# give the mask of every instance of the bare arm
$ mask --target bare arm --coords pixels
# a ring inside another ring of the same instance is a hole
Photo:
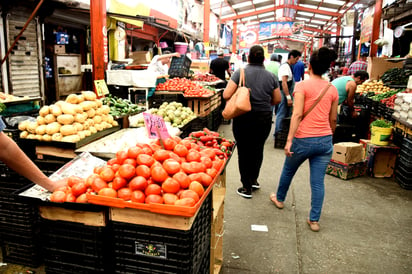
[[[279,87],[273,90],[271,105],[276,105],[280,103],[281,101],[281,95]]]
[[[229,80],[229,81],[223,93],[223,98],[226,100],[230,99],[231,97],[235,92],[238,86],[233,80]]]
[[[293,139],[299,125],[303,117],[303,115],[304,101],[305,97],[303,93],[296,93],[294,97],[294,102],[293,111],[291,119],[289,131],[286,144],[284,150],[285,150],[285,154],[286,156],[290,156],[294,153],[290,151],[292,144]]]
[[[347,104],[351,113],[352,117],[356,117],[357,115],[355,110],[354,109],[354,99],[356,91],[356,87],[357,87],[356,83],[352,81],[348,81],[347,85],[346,83],[347,99]]]
[[[329,120],[330,126],[332,130],[333,134],[334,133],[336,128],[337,122],[337,114],[338,104],[338,100],[334,101],[333,100],[329,116]]]
[[[45,188],[50,191],[54,191],[58,187],[66,185],[66,180],[55,182],[49,179],[27,156],[12,139],[7,136],[2,132],[0,132],[0,160],[4,162],[8,166],[29,180]]]
[[[158,60],[160,60],[173,57],[179,57],[181,56],[180,53],[176,52],[174,53],[173,53],[161,55],[158,56]]]

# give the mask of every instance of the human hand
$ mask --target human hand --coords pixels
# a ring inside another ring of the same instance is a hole
[[[175,52],[174,56],[179,57],[181,57],[180,53],[176,52]]]
[[[293,103],[292,99],[287,99],[287,103],[289,107],[293,105]]]
[[[293,153],[294,152],[291,152],[292,141],[287,141],[285,146],[284,148],[285,154],[287,157],[291,157]]]
[[[68,180],[68,178],[66,178],[56,181],[52,181],[51,186],[48,190],[52,192],[53,192],[59,188],[66,186],[67,186]]]

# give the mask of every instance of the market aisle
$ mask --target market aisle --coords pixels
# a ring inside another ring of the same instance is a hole
[[[393,179],[374,179],[367,176],[345,181],[329,175],[325,176],[326,194],[322,216],[320,222],[321,230],[318,234],[310,231],[306,222],[310,205],[309,170],[307,162],[302,166],[296,175],[290,190],[283,210],[278,210],[269,199],[270,192],[275,191],[283,164],[284,157],[283,150],[273,148],[272,134],[266,142],[264,163],[259,180],[262,188],[254,192],[252,199],[245,199],[236,194],[236,190],[240,185],[236,152],[227,166],[227,192],[225,201],[223,247],[224,261],[221,273],[374,273],[412,273],[412,191],[402,189]],[[222,125],[219,131],[232,138],[231,125]],[[268,232],[251,231],[251,225],[267,225]]]

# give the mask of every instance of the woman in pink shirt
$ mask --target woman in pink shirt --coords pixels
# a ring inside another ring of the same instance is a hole
[[[324,197],[324,178],[326,169],[332,155],[333,149],[332,136],[336,126],[336,122],[338,101],[338,93],[335,87],[321,77],[329,68],[332,61],[336,60],[336,53],[323,46],[317,51],[313,52],[310,58],[309,71],[310,79],[300,82],[295,86],[293,112],[287,142],[284,149],[286,157],[278,186],[277,193],[271,193],[270,198],[277,208],[282,209],[289,187],[296,172],[300,166],[305,160],[309,159],[310,166],[311,208],[307,222],[312,231],[319,231],[320,228],[319,223]],[[304,118],[303,115],[316,101],[324,89],[326,89],[326,93],[309,113]]]

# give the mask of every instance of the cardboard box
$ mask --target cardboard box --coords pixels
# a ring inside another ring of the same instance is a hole
[[[326,174],[327,174],[346,180],[362,176],[366,174],[366,160],[356,163],[349,164],[338,162],[339,161],[330,160],[326,170]]]
[[[367,145],[367,166],[368,174],[372,177],[379,178],[392,177],[394,173],[396,159],[400,149],[399,147],[393,145],[383,146],[376,145],[369,143]]]
[[[347,164],[355,163],[360,162],[362,161],[364,157],[363,147],[361,144],[352,142],[340,142],[342,143],[338,143],[334,144],[334,146],[332,158],[333,160]]]
[[[57,54],[64,54],[66,53],[65,49],[65,45],[54,45],[54,53]]]
[[[372,57],[368,57],[367,60],[368,65],[367,70],[369,74],[369,79],[374,80],[379,80],[382,75],[389,69],[394,68],[402,68],[403,66],[403,62],[390,62],[385,59],[387,58]]]
[[[133,65],[142,64],[147,64],[151,62],[152,58],[151,52],[149,51],[136,51],[132,52],[132,53],[130,57],[133,59]]]

